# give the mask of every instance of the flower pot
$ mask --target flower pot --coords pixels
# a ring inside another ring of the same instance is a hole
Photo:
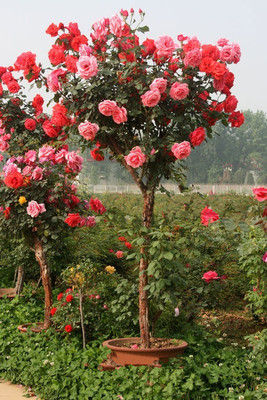
[[[140,348],[140,338],[120,338],[105,341],[102,345],[112,350],[108,360],[107,360],[100,365],[104,370],[111,369],[122,366],[131,365],[138,366],[145,365],[157,367],[161,367],[163,362],[164,363],[168,362],[170,358],[174,358],[183,353],[184,349],[188,346],[187,342],[174,339],[151,338],[151,347],[147,349],[145,348]]]
[[[42,322],[38,322],[36,323],[29,323],[23,324],[18,326],[18,330],[23,333],[27,333],[28,331],[29,328],[30,330],[30,331],[35,333],[39,333],[46,328],[44,328],[44,323]]]

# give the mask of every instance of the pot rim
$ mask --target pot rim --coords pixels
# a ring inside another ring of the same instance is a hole
[[[179,345],[175,346],[171,346],[163,348],[158,348],[154,347],[146,349],[144,348],[140,348],[136,349],[125,347],[120,347],[112,344],[112,342],[121,342],[126,341],[128,342],[140,340],[140,337],[127,337],[129,338],[124,338],[110,339],[102,343],[103,346],[108,348],[112,350],[124,352],[140,352],[151,353],[156,351],[157,352],[166,352],[174,350],[184,349],[188,347],[188,343],[185,341],[181,341],[183,342]],[[165,340],[162,338],[158,338],[156,339],[161,339]]]

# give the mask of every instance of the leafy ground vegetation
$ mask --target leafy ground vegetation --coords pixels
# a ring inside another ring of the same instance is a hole
[[[182,358],[171,361],[161,368],[137,367],[120,368],[110,372],[99,371],[98,366],[108,353],[102,346],[102,341],[108,338],[138,335],[138,307],[136,299],[137,283],[135,274],[136,250],[141,244],[135,228],[140,209],[140,198],[136,196],[104,194],[101,199],[110,212],[90,231],[81,229],[69,237],[63,237],[56,252],[50,255],[53,276],[54,324],[47,332],[22,334],[16,329],[20,323],[41,321],[43,314],[43,297],[42,288],[36,286],[39,276],[38,268],[30,251],[24,249],[23,242],[2,240],[0,280],[2,286],[11,285],[15,266],[22,263],[27,273],[23,296],[14,300],[2,299],[0,313],[0,377],[28,386],[44,400],[69,399],[108,399],[140,400],[149,399],[263,399],[266,395],[264,381],[266,332],[263,315],[264,294],[258,286],[264,265],[262,258],[264,251],[264,236],[262,228],[255,224],[259,205],[252,197],[229,194],[222,196],[206,196],[191,194],[170,197],[158,195],[156,201],[156,214],[152,230],[151,250],[157,255],[158,263],[149,267],[150,280],[152,329],[155,336],[184,339],[190,344]],[[83,285],[86,279],[86,295],[84,301],[86,348],[82,350],[82,337],[79,320],[78,288]],[[208,227],[201,225],[199,211],[207,205],[220,215],[220,220]],[[203,274],[209,270],[216,271],[220,279],[208,283],[202,279]],[[258,266],[257,276],[251,275],[248,259],[253,267]],[[160,301],[156,305],[154,299],[160,297]]]

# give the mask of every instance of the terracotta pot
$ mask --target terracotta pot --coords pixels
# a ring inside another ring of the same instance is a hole
[[[18,330],[23,333],[27,333],[28,332],[28,328],[30,328],[31,331],[36,333],[40,333],[43,329],[44,331],[44,326],[43,322],[40,322],[36,323],[29,323],[23,324],[19,326],[18,325]]]
[[[113,369],[117,366],[136,365],[134,366],[143,365],[148,365],[157,367],[161,367],[161,363],[165,363],[169,361],[170,358],[173,358],[183,353],[184,349],[188,346],[188,343],[184,341],[177,345],[170,345],[170,346],[161,348],[153,347],[146,349],[139,348],[123,347],[124,344],[128,346],[132,343],[135,344],[140,342],[140,338],[119,338],[105,341],[102,345],[112,350],[108,361],[101,364],[104,369]]]

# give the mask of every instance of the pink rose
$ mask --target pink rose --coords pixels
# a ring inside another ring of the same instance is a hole
[[[61,164],[65,162],[66,160],[66,156],[68,152],[67,150],[63,149],[62,149],[56,153],[55,156],[55,162],[59,164]]]
[[[72,172],[80,172],[82,168],[83,158],[80,156],[74,151],[73,151],[66,154],[66,158],[68,167],[74,171]]]
[[[122,258],[124,254],[123,251],[117,251],[115,254],[117,258]]]
[[[202,57],[200,49],[196,48],[196,49],[189,51],[186,55],[184,59],[184,64],[186,67],[191,66],[189,67],[194,67],[199,66],[199,65],[201,61]]]
[[[266,263],[267,263],[267,253],[266,251],[262,258],[262,261]]]
[[[38,156],[41,163],[45,162],[46,161],[53,161],[54,159],[55,149],[47,144],[39,149]]]
[[[32,174],[32,178],[35,180],[39,181],[43,179],[43,169],[39,167],[37,167],[33,170]]]
[[[205,282],[209,283],[210,281],[220,279],[220,278],[217,273],[216,271],[209,271],[205,273],[204,273],[202,277],[203,280],[205,280]]]
[[[81,44],[79,47],[79,52],[80,56],[89,56],[91,55],[93,50],[92,49],[91,47],[85,44]]]
[[[87,216],[86,225],[86,226],[91,227],[95,226],[96,225],[96,221],[94,216],[89,216],[88,218]]]
[[[47,85],[50,91],[56,92],[57,91],[60,89],[61,89],[61,83],[59,82],[59,78],[60,76],[64,76],[67,73],[62,69],[58,69],[53,71],[47,76]]]
[[[220,38],[217,42],[218,46],[222,47],[226,46],[229,42],[229,40],[224,38]]]
[[[9,144],[4,140],[2,139],[4,138],[0,138],[0,151],[2,152],[6,151],[9,147]]]
[[[98,70],[98,66],[96,57],[92,56],[80,56],[80,57],[77,63],[77,71],[78,75],[85,79],[88,79],[96,75],[97,75]]]
[[[252,190],[256,199],[260,202],[262,202],[266,200],[267,200],[267,188],[263,187],[256,187],[258,188],[253,188]]]
[[[26,211],[27,209],[27,214],[31,216],[33,218],[37,217],[40,213],[42,213],[46,211],[45,206],[42,202],[42,204],[38,204],[35,200],[29,202]]]
[[[153,89],[155,90],[151,90],[144,93],[141,97],[143,105],[148,107],[152,107],[156,106],[159,102],[161,97],[160,92],[158,89]]]
[[[119,108],[121,107],[116,106],[113,110],[112,117],[113,117],[113,121],[118,124],[123,123],[127,121],[127,110],[123,107]]]
[[[98,108],[99,112],[105,116],[110,116],[112,115],[115,108],[116,106],[117,108],[117,103],[115,101],[105,100],[103,102],[99,103]]]
[[[5,175],[7,175],[11,173],[18,172],[21,170],[19,169],[18,169],[17,165],[12,162],[9,162],[9,159],[6,164],[3,168],[3,171]]]
[[[152,91],[156,89],[158,89],[161,94],[164,93],[167,87],[167,80],[164,78],[158,78],[154,79],[150,86],[150,88]]]
[[[115,35],[115,36],[120,37],[122,36],[122,32],[123,30],[124,24],[120,17],[117,14],[110,19],[110,23],[109,28],[110,26],[110,32]]]
[[[185,83],[176,82],[172,84],[170,91],[170,96],[175,100],[181,100],[185,99],[188,95],[189,93],[189,89],[187,84]]]
[[[27,166],[23,168],[22,173],[23,176],[31,175],[32,170],[32,166]]]
[[[168,58],[172,56],[172,54],[176,48],[177,47],[174,42],[172,38],[168,36],[160,36],[155,42],[156,47],[158,56],[160,57],[164,57]]]
[[[221,50],[220,55],[220,60],[229,64],[234,63],[236,63],[235,64],[239,62],[241,55],[240,46],[237,44],[234,43],[229,45],[229,44],[224,46]]]
[[[184,142],[174,144],[171,149],[172,152],[176,158],[177,159],[182,159],[186,158],[190,155],[191,151],[191,147],[189,142],[187,141],[182,141]]]
[[[99,129],[99,126],[95,123],[90,123],[89,121],[85,121],[84,123],[79,124],[78,129],[79,133],[87,140],[94,140],[95,136]]]
[[[92,34],[94,39],[100,41],[104,42],[106,41],[106,37],[108,33],[108,31],[107,27],[105,23],[105,19],[101,19],[101,20],[94,23],[92,27],[94,32]]]
[[[31,164],[35,162],[36,160],[36,151],[34,150],[29,150],[29,151],[25,153],[24,158],[24,162],[27,164]]]
[[[134,147],[128,155],[124,157],[127,164],[132,167],[135,168],[137,168],[144,164],[146,160],[146,158],[145,154],[143,154],[141,149],[138,145],[137,147]]]

